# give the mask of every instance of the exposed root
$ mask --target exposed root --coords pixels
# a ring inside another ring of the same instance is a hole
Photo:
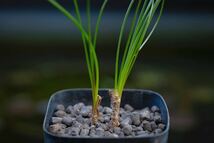
[[[111,98],[111,105],[113,112],[112,110],[111,123],[112,127],[117,127],[121,124],[119,122],[119,118],[120,106],[121,100],[119,96],[117,91],[109,91],[109,94]]]
[[[98,109],[100,105],[102,99],[98,94],[98,99],[96,105],[92,107],[92,123],[95,124],[96,124],[99,118],[99,109]]]

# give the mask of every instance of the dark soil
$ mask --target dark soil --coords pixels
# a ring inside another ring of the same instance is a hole
[[[91,112],[92,106],[87,106],[82,103],[79,103],[75,105],[71,105],[65,108],[64,105],[57,105],[52,120],[49,130],[50,132],[60,136],[93,137],[133,137],[138,136],[138,137],[151,135],[158,134],[164,131],[165,127],[165,124],[163,124],[160,111],[157,106],[152,106],[151,108],[147,107],[141,110],[136,110],[129,105],[125,105],[124,108],[120,108],[120,126],[118,127],[112,128],[110,124],[112,109],[108,107],[99,106],[100,116],[97,124],[93,125],[91,122]]]

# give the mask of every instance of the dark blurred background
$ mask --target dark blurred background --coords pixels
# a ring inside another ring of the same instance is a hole
[[[0,117],[0,142],[5,143],[15,142],[20,143],[29,142],[34,143],[43,142],[43,136],[42,125],[46,104],[51,94],[59,89],[72,88],[90,87],[84,56],[84,52],[82,46],[81,36],[74,26],[60,13],[55,9],[45,0],[1,0],[0,5]],[[171,119],[171,127],[169,139],[169,143],[186,143],[193,142],[197,143],[206,142],[213,142],[214,130],[213,121],[214,123],[214,63],[214,0],[167,0],[163,17],[157,29],[141,53],[132,73],[127,83],[127,88],[139,88],[155,90],[163,95],[166,100],[169,107]],[[113,80],[115,53],[117,38],[122,19],[129,0],[110,0],[103,19],[98,41],[98,51],[101,68],[101,87],[105,87],[109,88],[113,87]],[[97,14],[97,9],[100,5],[101,1],[93,0],[93,19],[95,19]],[[72,9],[72,3],[68,0],[60,0],[67,7]],[[83,17],[84,15],[84,1],[80,0]]]

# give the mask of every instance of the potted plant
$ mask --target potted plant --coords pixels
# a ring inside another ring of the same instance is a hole
[[[162,14],[164,4],[164,0],[135,0],[131,0],[131,1],[127,10],[121,27],[117,49],[115,67],[115,80],[114,89],[99,89],[99,63],[96,52],[96,45],[98,32],[101,19],[104,10],[108,0],[104,0],[98,15],[94,33],[91,29],[90,0],[86,0],[87,22],[87,28],[84,27],[81,17],[77,0],[73,0],[76,18],[55,0],[49,0],[50,3],[68,17],[81,32],[85,53],[86,60],[91,84],[91,89],[69,89],[60,91],[52,95],[49,101],[44,121],[43,127],[46,143],[65,143],[70,142],[74,143],[87,142],[110,143],[123,142],[127,143],[134,142],[138,143],[143,142],[166,143],[168,138],[169,126],[169,115],[165,100],[157,93],[149,90],[125,89],[124,91],[125,84],[132,69],[139,53],[154,31],[159,21]],[[125,47],[121,57],[121,47],[124,36],[124,31],[126,27],[129,27],[129,34],[125,44]],[[130,27],[127,23],[128,18],[132,9],[134,9],[134,13]],[[157,11],[159,16],[155,19],[154,15]],[[153,25],[151,29],[152,22]]]

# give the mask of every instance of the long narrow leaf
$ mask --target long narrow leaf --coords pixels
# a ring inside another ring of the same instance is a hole
[[[124,68],[123,67],[124,63],[127,56],[127,53],[130,45],[131,39],[133,35],[134,29],[136,25],[136,21],[139,9],[142,2],[142,0],[139,0],[138,3],[137,7],[135,11],[134,17],[133,17],[131,26],[127,42],[126,41],[126,46],[124,51],[121,65],[120,69]],[[122,70],[118,71],[120,72]]]
[[[105,0],[102,5],[99,13],[95,28],[94,40],[93,43],[95,48],[96,48],[97,38],[99,28],[102,15],[103,15],[103,12],[105,8],[108,1],[109,0]]]
[[[142,49],[148,40],[151,36],[157,26],[158,23],[162,14],[164,4],[164,0],[149,0],[145,0],[142,8],[137,21],[134,31],[132,31],[133,26],[132,24],[131,28],[123,55],[122,63],[121,63],[120,67],[120,72],[115,72],[115,76],[118,76],[116,81],[115,82],[115,89],[118,90],[120,96],[122,96],[122,92],[124,88],[126,82],[128,78],[141,49]],[[161,5],[158,17],[155,22],[151,30],[152,31],[148,31],[151,24],[153,20],[154,15],[159,5]],[[120,52],[120,48],[122,36],[120,35],[119,40],[117,52],[117,58],[116,63],[118,63]],[[123,25],[127,24],[123,22],[122,27],[126,27]],[[123,36],[123,33],[122,29],[121,30],[122,32],[121,32]],[[137,6],[136,10],[136,12],[138,8]],[[118,67],[119,65],[115,66]],[[131,36],[131,41],[130,39]]]
[[[117,50],[116,57],[115,73],[115,89],[117,89],[118,79],[118,69],[119,61],[120,49],[123,35],[125,27],[129,14],[134,3],[134,0],[132,0],[130,3],[124,18],[121,28],[119,38]]]

